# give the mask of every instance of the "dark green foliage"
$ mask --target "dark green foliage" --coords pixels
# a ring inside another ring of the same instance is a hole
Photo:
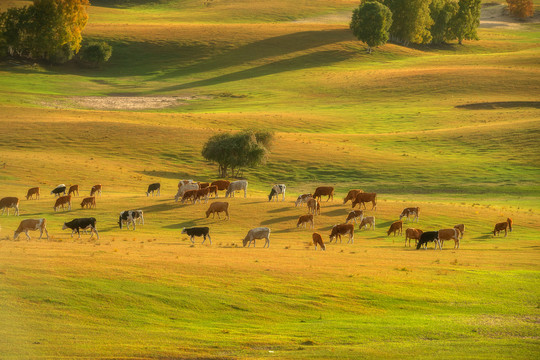
[[[350,28],[355,36],[361,41],[365,42],[368,46],[368,50],[371,54],[371,47],[382,45],[388,41],[389,35],[389,30],[392,24],[392,14],[389,8],[381,3],[372,1],[368,1],[361,4],[358,8],[353,11],[352,19],[350,24]]]
[[[430,30],[432,37],[432,44],[438,44],[445,43],[455,39],[454,31],[453,33],[451,26],[452,18],[457,14],[458,8],[458,3],[453,0],[433,0],[430,7],[431,16],[434,22]]]
[[[93,42],[88,44],[83,47],[80,53],[80,56],[83,63],[96,67],[108,61],[112,54],[112,47],[107,43],[102,41],[100,42]]]
[[[225,133],[212,136],[204,145],[201,154],[207,160],[217,163],[219,167],[219,176],[224,177],[228,177],[228,170],[231,169],[233,176],[238,175],[242,167],[253,167],[265,162],[268,152],[268,147],[273,137],[273,133],[266,131],[257,131],[249,130],[234,134]]]
[[[430,16],[429,6],[432,0],[383,0],[382,2],[391,10],[393,22],[390,31],[390,40],[407,45],[410,43],[423,44],[430,43],[432,39],[431,34],[429,30],[434,23]]]
[[[451,27],[454,35],[458,40],[461,45],[463,40],[478,40],[478,38],[476,30],[480,22],[480,16],[481,0],[459,0],[457,13],[451,21]]]

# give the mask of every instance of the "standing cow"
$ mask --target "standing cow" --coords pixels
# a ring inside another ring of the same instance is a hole
[[[286,184],[277,184],[275,185],[273,185],[270,193],[268,197],[270,202],[274,196],[275,198],[275,200],[278,201],[278,195],[281,194],[282,194],[282,201],[286,200],[285,199]]]
[[[66,185],[64,184],[58,184],[51,192],[52,195],[53,193],[55,197],[60,197],[61,193],[62,195],[66,195]]]
[[[28,233],[30,231],[40,230],[40,235],[39,239],[41,239],[44,231],[45,231],[48,240],[49,238],[48,232],[46,228],[46,219],[42,218],[40,219],[26,219],[21,221],[18,228],[14,233],[14,240],[18,239],[19,234],[23,232],[26,234],[27,240],[31,239]]]
[[[225,198],[230,197],[228,196],[234,197],[236,191],[240,191],[242,190],[244,191],[244,195],[245,199],[247,197],[247,193],[248,181],[246,180],[236,180],[238,181],[231,182],[226,192],[225,197]]]
[[[160,193],[160,183],[153,183],[149,185],[146,194],[148,198],[151,192],[153,197],[155,194],[154,195],[155,191],[159,197]]]
[[[0,200],[0,207],[2,210],[2,216],[7,208],[7,214],[9,217],[9,209],[11,208],[15,208],[16,214],[18,217],[19,213],[19,199],[16,197],[5,197]]]
[[[244,248],[248,243],[248,247],[250,247],[251,243],[252,241],[253,243],[255,248],[255,240],[258,239],[265,239],[265,243],[263,247],[269,247],[269,243],[270,229],[266,227],[256,227],[258,228],[251,229],[243,240],[243,244]]]
[[[320,201],[322,201],[321,197],[324,196],[328,196],[327,201],[327,202],[331,199],[333,200],[334,191],[334,187],[328,186],[320,186],[322,187],[317,187],[314,193],[313,194],[313,198],[317,199]]]
[[[186,234],[191,237],[190,238],[191,242],[194,243],[193,239],[195,236],[199,237],[203,236],[203,238],[202,245],[206,241],[206,237],[208,237],[211,246],[212,242],[211,237],[210,238],[209,231],[209,227],[197,227],[187,228],[183,227],[181,234]]]

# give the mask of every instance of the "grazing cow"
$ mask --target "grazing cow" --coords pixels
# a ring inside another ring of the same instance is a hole
[[[366,208],[365,202],[372,202],[372,210],[376,210],[376,198],[377,194],[375,193],[358,193],[356,197],[352,203],[352,208],[353,208],[358,204],[360,204],[360,209],[363,204],[365,210]]]
[[[70,188],[69,186],[68,195],[75,194],[76,191],[77,195],[78,197],[79,195],[79,186],[77,185],[71,185]]]
[[[297,228],[301,226],[302,226],[305,228],[306,228],[308,223],[312,224],[311,225],[311,229],[315,228],[314,227],[314,219],[312,214],[307,214],[309,215],[303,215],[299,217],[297,224]]]
[[[59,198],[60,194],[66,195],[66,186],[63,184],[58,184],[51,192],[52,195],[53,193],[55,197],[58,196]]]
[[[454,228],[458,229],[460,232],[460,239],[464,238],[463,237],[464,231],[464,224],[457,224],[459,225],[455,225]]]
[[[300,194],[295,202],[295,207],[297,207],[305,203],[311,198],[312,198],[312,194],[302,194],[301,196]]]
[[[97,184],[97,185],[92,186],[90,193],[90,196],[94,196],[94,194],[96,194],[101,195],[102,191],[102,186],[101,184]]]
[[[405,242],[405,246],[407,246],[407,239],[409,243],[409,247],[410,247],[411,239],[414,239],[415,241],[415,246],[416,246],[423,232],[422,230],[413,228],[407,228],[406,231]]]
[[[320,216],[320,203],[317,199],[313,198],[309,198],[307,202],[308,213],[313,213],[313,215],[319,214]]]
[[[203,189],[208,187],[211,185],[207,182],[197,182],[197,185],[198,183],[200,189]]]
[[[203,236],[204,238],[202,242],[203,245],[207,236],[210,242],[210,246],[213,243],[209,234],[209,227],[197,227],[187,228],[183,227],[181,234],[186,234],[191,237],[190,238],[191,242],[194,243],[193,239],[196,235],[198,237]]]
[[[430,242],[434,242],[435,244],[435,248],[436,250],[438,244],[440,250],[442,250],[441,244],[440,244],[438,231],[427,231],[422,233],[416,247],[417,250],[421,248],[423,245],[424,249],[427,249],[427,243]]]
[[[151,192],[152,194],[153,197],[154,195],[154,193],[157,192],[157,196],[161,195],[160,194],[160,183],[153,183],[149,185],[146,193],[148,197]]]
[[[318,233],[313,233],[312,237],[314,246],[315,246],[315,250],[317,250],[317,245],[319,245],[321,249],[322,250],[326,250],[326,248],[321,235]]]
[[[349,235],[349,239],[347,243],[352,242],[350,243],[354,243],[354,225],[352,224],[338,224],[333,226],[331,233],[329,237],[330,242],[330,244],[335,237],[336,239],[336,244],[337,242],[337,238],[339,237],[341,244],[341,236]]]
[[[268,197],[270,202],[274,196],[275,198],[275,200],[278,201],[278,195],[281,194],[282,194],[282,202],[285,199],[286,185],[282,184],[275,184],[277,185],[273,185],[270,193]]]
[[[352,210],[354,211],[349,212],[345,223],[347,223],[351,220],[353,220],[356,225],[357,222],[358,217],[362,222],[364,214],[363,210]]]
[[[404,217],[406,217],[407,221],[409,220],[409,217],[413,217],[412,223],[416,218],[416,222],[418,222],[419,212],[419,207],[411,207],[409,208],[405,208],[401,213],[399,217],[399,221],[400,220]]]
[[[136,220],[142,220],[143,225],[144,223],[143,213],[142,210],[129,210],[121,212],[120,213],[119,219],[118,223],[121,230],[123,226],[125,223],[127,228],[129,231],[129,225],[132,224],[133,226],[133,230],[135,230]]]
[[[62,206],[62,210],[64,211],[64,207],[67,203],[68,206],[68,210],[71,210],[71,195],[66,195],[58,198],[55,203],[54,207],[53,207],[55,212],[56,212],[58,207]]]
[[[16,197],[5,197],[0,200],[0,207],[2,210],[2,216],[7,208],[7,214],[9,217],[9,209],[11,208],[15,208],[17,217],[19,214],[19,199]]]
[[[96,219],[92,217],[90,218],[76,218],[69,222],[64,223],[62,230],[68,229],[68,228],[72,230],[71,237],[73,237],[73,235],[76,231],[78,233],[78,237],[80,240],[80,229],[86,230],[90,228],[91,234],[90,240],[93,236],[94,232],[97,236],[98,241],[99,239],[99,235],[96,228]]]
[[[440,245],[439,245],[441,249],[444,242],[444,241],[453,239],[455,243],[454,248],[455,249],[459,249],[460,243],[459,239],[460,241],[459,235],[460,237],[460,231],[456,228],[453,228],[449,229],[442,229],[438,231],[438,238]]]
[[[343,203],[344,204],[345,204],[350,200],[351,202],[356,199],[357,194],[362,193],[363,193],[363,190],[359,189],[352,189],[351,191],[350,189],[346,197],[344,198]]]
[[[187,191],[196,190],[200,189],[199,188],[199,184],[195,183],[186,183],[188,184],[183,184],[179,186],[177,193],[174,198],[175,198],[175,201],[178,201],[178,199],[183,198],[183,197]]]
[[[191,180],[180,180],[178,184],[178,188],[179,188],[183,185],[191,184],[194,183],[193,180],[189,179]]]
[[[238,180],[236,181],[231,182],[226,192],[225,197],[226,198],[229,196],[234,197],[236,191],[244,190],[244,195],[245,199],[247,197],[247,193],[248,181],[246,180]]]
[[[39,201],[40,193],[40,188],[38,187],[33,187],[35,188],[30,188],[27,192],[26,199],[28,200],[34,196],[34,194]]]
[[[507,234],[508,229],[511,233],[512,231],[512,219],[509,218],[508,217],[506,222],[497,223],[495,226],[493,233],[494,236],[499,235],[500,231],[505,231],[505,236],[506,238]]]
[[[206,212],[206,218],[208,218],[210,214],[212,214],[214,219],[215,213],[217,213],[218,217],[219,220],[220,218],[220,212],[225,212],[227,220],[228,218],[229,220],[229,214],[228,210],[229,204],[228,202],[215,202],[211,203],[207,211]]]
[[[387,236],[388,236],[393,232],[395,238],[397,232],[398,233],[401,235],[402,235],[402,228],[403,222],[401,221],[397,221],[393,223],[392,223],[388,231],[387,232]]]
[[[196,194],[194,199],[194,203],[196,203],[198,200],[200,204],[202,198],[204,198],[206,203],[208,202],[209,192],[210,189],[207,187],[197,190],[196,189]]]
[[[369,225],[373,231],[374,229],[375,231],[375,217],[371,216],[369,217],[364,217],[361,222],[359,226],[359,230],[363,229],[361,228],[364,227],[367,231],[367,226]]]
[[[91,196],[93,197],[87,197],[83,199],[80,205],[81,205],[81,208],[95,208],[96,206],[95,196]]]
[[[270,229],[266,227],[258,227],[250,230],[248,232],[246,236],[243,240],[243,246],[245,247],[247,243],[249,248],[251,244],[252,241],[253,243],[255,248],[255,240],[258,239],[265,239],[265,243],[263,247],[269,247],[269,243]]]
[[[218,180],[213,182],[209,185],[214,186],[216,186],[218,191],[227,190],[228,190],[230,183],[230,181],[226,180]],[[216,191],[216,198],[218,197]]]
[[[195,199],[197,195],[198,190],[189,190],[185,191],[182,197],[181,201],[182,205],[186,200],[192,200],[192,203],[195,203]],[[175,199],[178,199],[177,195],[176,197],[175,195]]]
[[[46,228],[46,219],[42,218],[40,219],[26,219],[21,221],[18,228],[14,233],[14,240],[16,240],[20,233],[24,232],[27,236],[27,240],[31,239],[28,233],[31,229],[33,231],[40,230],[40,236],[39,238],[40,240],[44,231],[45,231],[48,240],[49,238],[48,232]]]
[[[212,194],[214,194],[214,197],[217,198],[218,196],[218,189],[216,185],[211,185],[208,187],[209,191],[208,189],[209,193],[209,197]]]
[[[323,186],[321,187],[317,187],[314,193],[313,194],[313,198],[317,199],[318,197],[319,201],[322,201],[321,197],[324,196],[328,196],[327,201],[329,201],[331,197],[333,201],[334,189],[334,187],[328,186]]]

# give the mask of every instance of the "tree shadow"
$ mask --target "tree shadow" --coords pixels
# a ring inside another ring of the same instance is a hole
[[[294,215],[292,216],[285,216],[277,218],[268,219],[261,222],[261,225],[267,225],[274,224],[276,223],[290,221],[299,219],[298,218],[298,216]]]
[[[163,228],[168,229],[181,229],[185,227],[187,228],[192,227],[199,225],[200,222],[204,220],[204,218],[197,218],[199,219],[195,219],[187,220],[185,221],[180,223],[167,225],[163,226]]]
[[[290,209],[290,207],[283,207],[281,208],[279,208],[266,211],[269,213],[280,213],[286,211]]]

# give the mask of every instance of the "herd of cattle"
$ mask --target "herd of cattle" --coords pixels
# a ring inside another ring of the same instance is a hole
[[[372,203],[371,211],[377,211],[377,194],[364,192],[358,188],[349,191],[342,204],[351,201],[352,207],[344,222],[333,226],[329,235],[329,242],[340,240],[343,235],[348,237],[348,243],[354,243],[354,224],[359,223],[359,230],[368,228],[375,229],[375,216],[365,216],[366,203]],[[248,180],[239,180],[231,182],[227,180],[219,180],[211,183],[188,180],[181,180],[178,185],[178,190],[174,199],[183,203],[190,201],[194,204],[203,200],[207,203],[211,195],[218,199],[218,191],[225,191],[225,198],[234,196],[235,192],[242,191],[247,198]],[[458,249],[465,230],[464,224],[459,224],[451,228],[434,231],[425,231],[415,228],[406,228],[405,233],[405,246],[411,246],[411,240],[415,240],[416,249],[427,248],[428,242],[433,242],[436,248],[442,249],[444,241],[454,240],[454,249]],[[297,208],[306,205],[308,213],[299,217],[296,228],[309,226],[313,230],[315,216],[321,214],[321,198],[326,195],[328,201],[334,198],[334,188],[330,186],[316,187],[313,194],[300,194],[294,203]],[[54,212],[59,208],[71,210],[72,195],[79,194],[79,185],[66,186],[62,184],[50,191],[55,197]],[[71,236],[76,232],[80,239],[80,231],[89,231],[99,239],[99,234],[96,228],[96,218],[78,218],[64,223],[63,229],[72,229]],[[23,231],[30,240],[29,231],[40,231],[40,239],[45,231],[48,240],[49,236],[46,227],[46,219],[23,219],[14,233],[15,240]],[[403,235],[403,220],[414,222],[419,220],[419,207],[410,207],[404,209],[399,216],[399,220],[392,223],[386,234]],[[144,214],[142,210],[127,210],[120,212],[118,222],[120,229],[125,225],[129,229],[130,225],[135,229],[136,224],[144,224]],[[258,239],[265,239],[264,247],[269,247],[271,230],[265,226],[250,229],[243,240],[243,246],[251,246]],[[213,219],[216,213],[221,220],[220,213],[225,213],[225,218],[229,219],[229,203],[224,201],[215,201],[210,204],[206,212],[206,219],[212,214]],[[182,234],[187,234],[193,244],[195,237],[203,237],[203,244],[207,239],[212,243],[209,227],[183,228]],[[91,188],[90,197],[85,197],[80,204],[82,208],[96,208],[96,197],[101,195],[102,187],[99,183]],[[0,200],[0,206],[3,215],[6,209],[8,217],[12,207],[19,216],[19,199],[15,197],[5,197]],[[281,194],[281,201],[285,200],[286,184],[277,184],[272,186],[268,199],[278,201]],[[504,231],[506,237],[508,231],[512,231],[512,221],[509,217],[506,222],[497,223],[493,231],[494,236]],[[312,239],[316,250],[318,245],[323,251],[327,248],[320,233],[312,233]],[[149,184],[146,195],[160,196],[160,183]],[[28,190],[26,199],[40,199],[40,187],[35,187]],[[361,209],[355,210],[356,204]]]

